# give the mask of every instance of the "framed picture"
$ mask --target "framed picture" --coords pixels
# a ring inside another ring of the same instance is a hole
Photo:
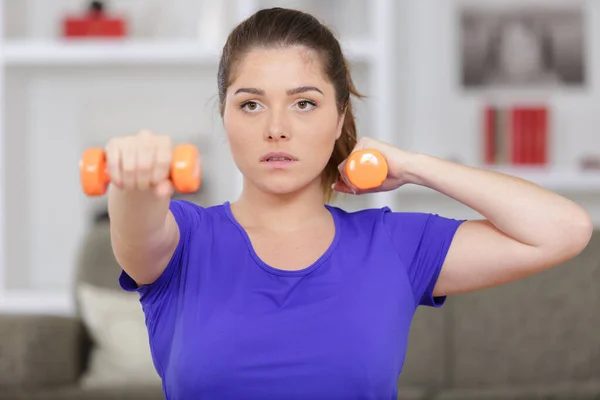
[[[461,66],[461,82],[463,87],[469,89],[516,88],[535,88],[584,86],[586,82],[585,29],[583,3],[578,1],[565,2],[559,7],[550,3],[536,2],[528,5],[524,2],[519,5],[496,5],[488,7],[464,3],[459,6]]]

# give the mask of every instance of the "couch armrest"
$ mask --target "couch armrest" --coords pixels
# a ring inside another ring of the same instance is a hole
[[[80,349],[82,326],[79,320],[74,318],[44,315],[9,315],[0,315],[0,387],[15,386],[37,386],[71,384],[77,381],[81,372],[81,360]]]

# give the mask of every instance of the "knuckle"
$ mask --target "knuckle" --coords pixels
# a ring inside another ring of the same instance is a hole
[[[143,129],[139,131],[138,130],[137,136],[139,137],[143,137],[145,138],[153,136],[153,132],[151,130],[147,129]]]
[[[134,163],[128,162],[123,162],[122,169],[122,170],[125,175],[129,175],[133,174],[136,170],[136,166]]]
[[[151,172],[152,170],[152,166],[150,162],[144,161],[145,162],[140,162],[137,167],[137,172],[144,174],[147,174]]]
[[[161,135],[156,138],[155,144],[159,149],[163,149],[168,150],[172,147],[173,143],[171,137],[167,135]]]
[[[168,170],[170,167],[170,161],[167,159],[161,159],[156,161],[156,168],[160,170]]]
[[[108,152],[112,152],[118,149],[119,147],[119,139],[113,139],[115,138],[108,140],[105,145],[105,151]]]
[[[118,170],[119,168],[119,163],[118,159],[112,157],[108,157],[107,160],[106,164],[109,169],[114,170]]]

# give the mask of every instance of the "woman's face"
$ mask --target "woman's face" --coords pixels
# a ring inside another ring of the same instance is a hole
[[[247,182],[270,194],[285,194],[295,192],[309,186],[320,187],[320,176],[331,156],[336,139],[340,137],[343,120],[338,112],[334,87],[326,80],[317,57],[313,52],[301,47],[271,49],[259,48],[248,53],[235,68],[232,82],[227,91],[223,118],[234,160]]]

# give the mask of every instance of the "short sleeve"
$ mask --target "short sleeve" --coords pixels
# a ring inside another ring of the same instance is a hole
[[[407,270],[408,277],[412,286],[415,298],[415,304],[434,307],[441,307],[445,301],[446,297],[434,297],[433,292],[443,264],[455,234],[458,228],[464,220],[460,220],[442,217],[436,214],[403,212],[392,212],[386,208],[383,219],[384,224],[399,255]]]
[[[180,239],[176,249],[168,265],[158,279],[151,284],[139,286],[136,283],[126,272],[122,270],[118,280],[122,290],[140,293],[140,301],[144,304],[153,303],[158,299],[167,295],[173,281],[178,280],[182,273],[182,269],[186,268],[188,255],[187,252],[194,234],[198,228],[203,216],[204,209],[200,206],[185,200],[171,200],[169,208],[175,219],[180,231]]]

